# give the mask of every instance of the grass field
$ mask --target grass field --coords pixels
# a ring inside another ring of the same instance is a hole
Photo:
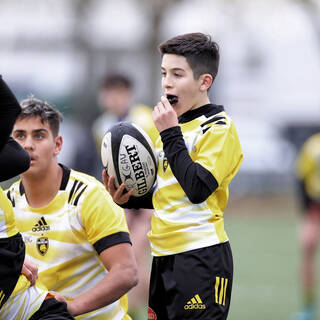
[[[230,204],[229,211],[225,217],[226,229],[228,233],[233,251],[235,267],[232,302],[228,320],[289,320],[293,313],[299,309],[301,299],[300,290],[300,285],[298,281],[299,263],[299,255],[298,230],[301,220],[294,199],[289,197],[281,198],[270,197],[261,199],[241,199]]]

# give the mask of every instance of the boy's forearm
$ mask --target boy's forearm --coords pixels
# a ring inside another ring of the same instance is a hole
[[[173,173],[181,186],[187,195],[190,201],[194,203],[199,203],[207,199],[208,196],[218,187],[218,183],[211,173],[199,164],[194,162],[191,158],[186,147],[180,127],[172,127],[160,133],[163,144],[163,148]]]
[[[109,305],[120,298],[134,286],[136,285],[137,281],[137,276],[132,268],[128,267],[129,268],[123,268],[109,272],[95,287],[88,291],[82,294],[72,301],[68,303],[68,309],[70,313],[74,316],[80,315],[85,313],[90,312]]]

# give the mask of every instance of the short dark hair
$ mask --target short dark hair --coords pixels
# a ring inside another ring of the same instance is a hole
[[[179,35],[161,43],[158,47],[160,52],[162,56],[165,54],[174,54],[184,56],[193,71],[194,77],[196,80],[203,74],[207,73],[212,75],[214,80],[218,72],[220,56],[219,51],[219,47],[217,43],[212,40],[210,36],[202,33],[189,33],[185,34]]]
[[[42,123],[48,122],[51,130],[54,137],[58,136],[59,132],[60,124],[62,122],[63,118],[62,114],[52,105],[47,102],[34,97],[35,96],[31,96],[25,99],[20,102],[22,110],[17,119],[18,120],[34,117],[40,117]]]
[[[102,89],[121,88],[131,89],[133,87],[132,82],[129,77],[126,76],[119,73],[112,73],[104,76],[101,81],[100,88]]]

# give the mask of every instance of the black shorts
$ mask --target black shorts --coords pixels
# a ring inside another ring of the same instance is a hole
[[[179,320],[190,319],[194,320],[198,319],[205,320],[222,320],[227,319],[230,303],[233,278],[233,261],[231,249],[229,242],[194,250],[178,254],[153,258],[150,283],[148,317],[149,320]]]
[[[68,312],[66,303],[57,301],[54,297],[46,300],[45,299],[38,311],[34,313],[32,317],[28,320],[74,320],[74,317]]]

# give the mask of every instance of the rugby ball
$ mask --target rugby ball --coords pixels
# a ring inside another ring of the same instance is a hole
[[[101,146],[101,158],[103,166],[109,176],[115,176],[115,186],[118,188],[121,183],[125,182],[127,191],[132,188],[134,189],[133,196],[140,197],[146,194],[151,188],[153,186],[156,179],[157,167],[157,160],[153,143],[145,131],[135,124],[127,122],[120,122],[110,128],[106,133],[103,138]]]

